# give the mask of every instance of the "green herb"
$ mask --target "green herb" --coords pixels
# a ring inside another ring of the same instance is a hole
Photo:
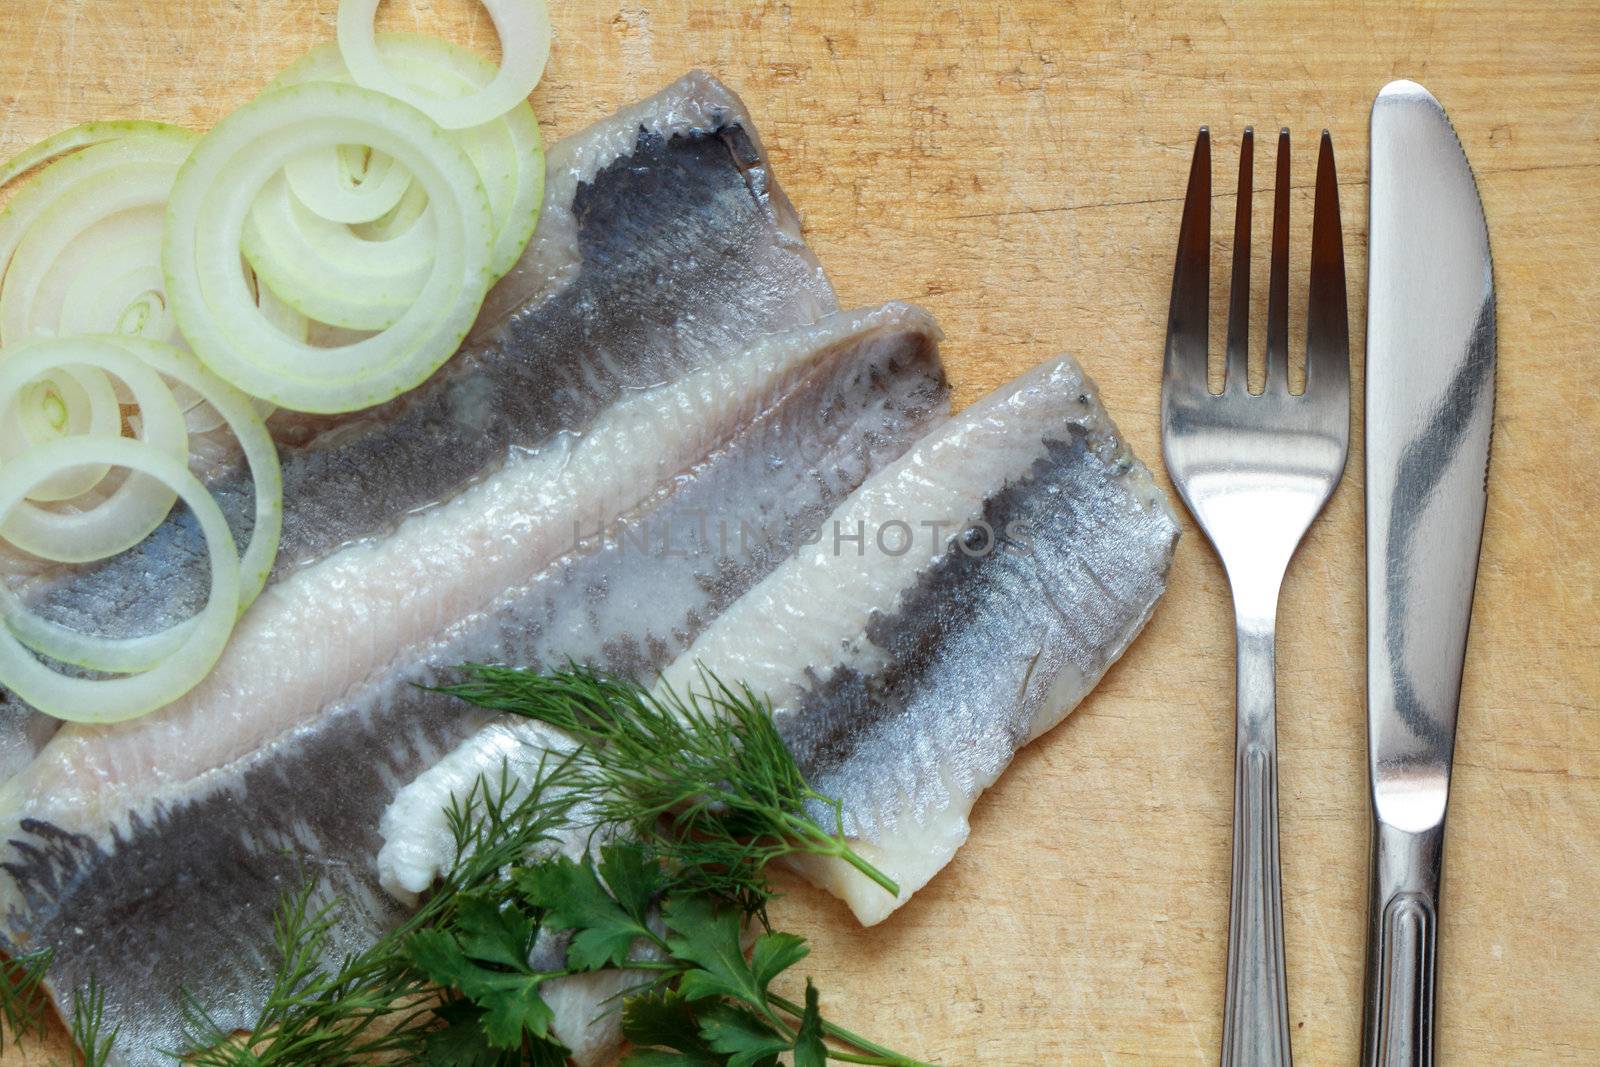
[[[819,1067],[827,1060],[892,1067],[926,1067],[918,1062],[823,1022],[817,991],[808,979],[803,1008],[771,993],[771,984],[810,954],[804,938],[771,930],[757,937],[747,957],[744,938],[746,913],[713,893],[675,889],[661,857],[641,842],[615,842],[602,847],[600,863],[557,856],[515,874],[520,906],[544,913],[551,924],[573,929],[567,956],[568,974],[614,969],[639,971],[639,986],[623,1007],[624,1034],[635,1047],[623,1058],[622,1067],[771,1067],[780,1055],[792,1055],[795,1067]],[[830,1048],[824,1036],[833,1038],[850,1049]],[[653,906],[660,921],[650,921]]]
[[[528,788],[519,791],[506,771],[496,783],[482,778],[465,798],[453,799],[448,816],[458,858],[441,885],[408,921],[366,950],[331,968],[329,940],[338,903],[313,906],[314,885],[284,899],[277,925],[277,949],[282,961],[263,1009],[247,1037],[231,1041],[190,996],[187,1010],[191,1043],[206,1050],[189,1059],[197,1067],[350,1067],[380,1060],[457,1067],[492,1067],[529,1062],[488,1044],[476,1010],[466,1011],[451,993],[443,992],[418,962],[412,947],[415,938],[456,930],[473,920],[475,903],[508,892],[504,871],[538,849],[567,824],[576,796],[569,761],[543,761]]]
[[[30,1035],[45,1036],[49,1005],[43,986],[54,953],[49,949],[18,956],[0,963],[0,1025],[16,1047],[21,1047]],[[70,1067],[103,1067],[109,1061],[116,1034],[116,1030],[106,1033],[104,1024],[105,996],[103,988],[92,978],[75,998],[69,1024],[74,1046]],[[0,1051],[5,1046],[0,1037]]]
[[[6,1035],[15,1044],[19,1044],[31,1033],[43,1033],[48,1008],[42,985],[52,959],[52,952],[44,951],[17,956],[0,963],[0,1051],[3,1051]]]
[[[260,1015],[245,1038],[224,1033],[193,997],[185,997],[189,1038],[204,1050],[186,1060],[198,1067],[353,1067],[378,1062],[430,1067],[564,1067],[568,1053],[550,1030],[555,1015],[543,995],[549,982],[608,970],[632,982],[605,1010],[619,1011],[631,1049],[624,1067],[775,1067],[785,1055],[795,1067],[822,1067],[828,1060],[885,1067],[929,1067],[823,1020],[818,993],[808,978],[803,1005],[773,993],[772,984],[809,956],[804,939],[767,928],[745,952],[750,918],[765,920],[771,893],[764,866],[797,851],[844,859],[893,892],[893,883],[850,850],[841,832],[838,805],[808,787],[759,699],[707,679],[707,695],[659,698],[632,683],[578,669],[548,675],[475,667],[467,684],[450,690],[478,703],[548,722],[574,734],[581,746],[567,757],[546,756],[531,782],[519,782],[504,768],[497,782],[485,778],[448,810],[456,858],[445,878],[411,918],[368,950],[335,963],[329,959],[339,901],[320,902],[314,884],[284,899],[274,932],[281,962]],[[82,1067],[102,1067],[116,1034],[102,1035],[103,996],[93,987],[73,1015]],[[557,832],[570,828],[579,804],[599,808],[596,848],[575,860],[556,851]],[[37,989],[46,962],[35,961],[14,972],[13,990]],[[31,1017],[11,1007],[20,997],[0,1003],[14,1034]],[[831,832],[806,813],[816,805],[834,814]]]
[[[443,690],[481,706],[544,722],[583,740],[574,765],[603,823],[621,827],[651,846],[686,884],[725,896],[755,915],[771,894],[763,872],[770,861],[798,852],[842,859],[894,896],[899,886],[853,850],[844,835],[839,802],[812,789],[776,730],[768,703],[746,688],[731,688],[706,672],[699,688],[687,693],[655,693],[629,681],[578,667],[549,674],[485,666],[469,666],[470,681]],[[825,827],[809,813],[814,807],[829,811],[831,826]]]
[[[92,978],[83,992],[75,997],[70,1028],[75,1049],[71,1067],[104,1067],[109,1063],[117,1031],[104,1032],[104,1019],[105,999],[104,990]]]

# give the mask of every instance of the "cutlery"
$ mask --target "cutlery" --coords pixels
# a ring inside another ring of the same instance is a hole
[[[1371,1067],[1414,1067],[1433,1063],[1439,896],[1444,827],[1461,681],[1486,503],[1486,480],[1494,402],[1495,298],[1487,230],[1471,169],[1446,114],[1427,89],[1399,80],[1378,93],[1371,115],[1370,245],[1366,377],[1366,495],[1369,752],[1373,822],[1364,1026],[1364,1062]]]
[[[1313,215],[1304,392],[1291,393],[1288,370],[1289,133],[1282,129],[1278,138],[1266,338],[1266,381],[1261,395],[1250,394],[1247,380],[1253,131],[1245,130],[1240,160],[1223,392],[1210,393],[1207,377],[1211,187],[1209,131],[1202,127],[1195,144],[1174,270],[1162,383],[1162,440],[1165,461],[1175,486],[1220,557],[1230,584],[1236,616],[1237,708],[1232,878],[1222,1060],[1224,1067],[1272,1067],[1291,1063],[1279,869],[1275,705],[1275,623],[1279,590],[1294,551],[1342,477],[1349,434],[1348,322],[1340,218],[1331,139],[1325,130],[1320,144]]]

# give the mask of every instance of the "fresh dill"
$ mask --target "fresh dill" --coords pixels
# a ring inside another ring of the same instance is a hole
[[[4,1049],[4,1037],[8,1034],[13,1046],[19,1048],[32,1036],[45,1036],[50,1003],[44,989],[44,982],[54,955],[49,949],[17,956],[0,963],[0,1033],[0,1050]],[[92,977],[75,998],[68,1023],[74,1049],[69,1067],[104,1067],[110,1060],[117,1031],[105,1031],[105,991]]]
[[[734,688],[705,671],[699,687],[681,693],[665,688],[653,691],[630,681],[577,666],[551,673],[475,665],[463,668],[469,680],[443,690],[480,706],[544,722],[582,741],[574,765],[601,823],[623,828],[636,839],[649,843],[689,884],[715,892],[760,915],[770,893],[764,871],[773,860],[796,853],[830,857],[849,864],[893,896],[899,892],[896,883],[851,848],[845,835],[839,802],[811,788],[779,734],[768,703],[747,688]],[[827,826],[814,815],[825,812]]]
[[[190,1044],[204,1049],[187,1060],[198,1067],[352,1067],[375,1061],[475,1067],[471,1059],[438,1058],[440,1028],[451,1030],[455,1000],[416,965],[410,949],[417,936],[457,926],[465,902],[507,894],[506,871],[535,853],[564,825],[576,800],[570,761],[551,757],[540,763],[533,780],[520,790],[505,769],[497,782],[482,777],[465,798],[452,798],[447,814],[457,857],[441,885],[411,917],[367,949],[330,968],[328,957],[339,901],[314,906],[314,884],[285,898],[275,923],[279,967],[262,1010],[245,1037],[233,1040],[206,1015],[196,996],[185,998]]]
[[[43,1033],[48,1007],[42,985],[52,959],[49,949],[38,952],[19,955],[0,963],[0,1051],[3,1051],[8,1037],[14,1045],[22,1043],[30,1034]]]
[[[108,1067],[118,1031],[114,1028],[106,1033],[104,1020],[105,1006],[105,991],[92,977],[86,987],[74,1000],[70,1029],[75,1049],[71,1067]]]
[[[802,1004],[777,995],[772,984],[809,956],[804,939],[766,926],[767,863],[800,851],[849,862],[891,893],[895,884],[848,848],[837,803],[811,789],[782,742],[763,701],[708,678],[704,694],[662,697],[624,680],[577,668],[546,674],[471,666],[466,683],[447,690],[475,703],[548,723],[569,732],[580,744],[568,755],[545,754],[530,782],[503,767],[498,780],[485,777],[447,809],[456,857],[441,883],[409,918],[366,950],[338,961],[330,959],[341,901],[320,899],[315,884],[284,897],[274,928],[279,965],[263,1007],[244,1037],[225,1032],[190,994],[183,1005],[195,1067],[354,1067],[377,1063],[430,1067],[564,1067],[569,1053],[553,1030],[556,1015],[544,995],[549,983],[604,971],[620,976],[624,992],[601,1007],[619,1013],[631,1046],[621,1067],[778,1067],[821,1067],[829,1061],[895,1067],[929,1067],[824,1020],[817,991],[807,978]],[[104,994],[92,986],[73,1011],[80,1067],[103,1067],[116,1034],[103,1032]],[[561,853],[557,834],[574,823],[580,803],[595,832],[579,859]],[[13,991],[38,990],[48,959],[12,963]],[[15,1034],[33,1017],[7,1006],[24,1000],[0,1000],[0,1014]],[[752,916],[763,921],[759,937],[748,936]],[[812,816],[831,813],[831,830]]]

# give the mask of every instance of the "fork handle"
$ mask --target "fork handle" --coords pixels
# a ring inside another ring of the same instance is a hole
[[[1375,820],[1373,828],[1363,1044],[1363,1067],[1431,1067],[1433,1059],[1439,892],[1444,829],[1442,824],[1414,833]]]
[[[1274,627],[1270,616],[1264,621],[1241,618],[1238,628],[1236,772],[1228,967],[1221,1062],[1224,1067],[1287,1067],[1291,1064],[1279,857]]]

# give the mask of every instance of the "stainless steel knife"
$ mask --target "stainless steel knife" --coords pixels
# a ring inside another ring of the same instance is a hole
[[[1472,171],[1445,112],[1427,89],[1397,80],[1378,93],[1371,115],[1368,312],[1365,422],[1369,752],[1373,817],[1363,1059],[1369,1067],[1417,1067],[1433,1063],[1441,859],[1460,690],[1485,511],[1495,372],[1495,298],[1487,230]]]

